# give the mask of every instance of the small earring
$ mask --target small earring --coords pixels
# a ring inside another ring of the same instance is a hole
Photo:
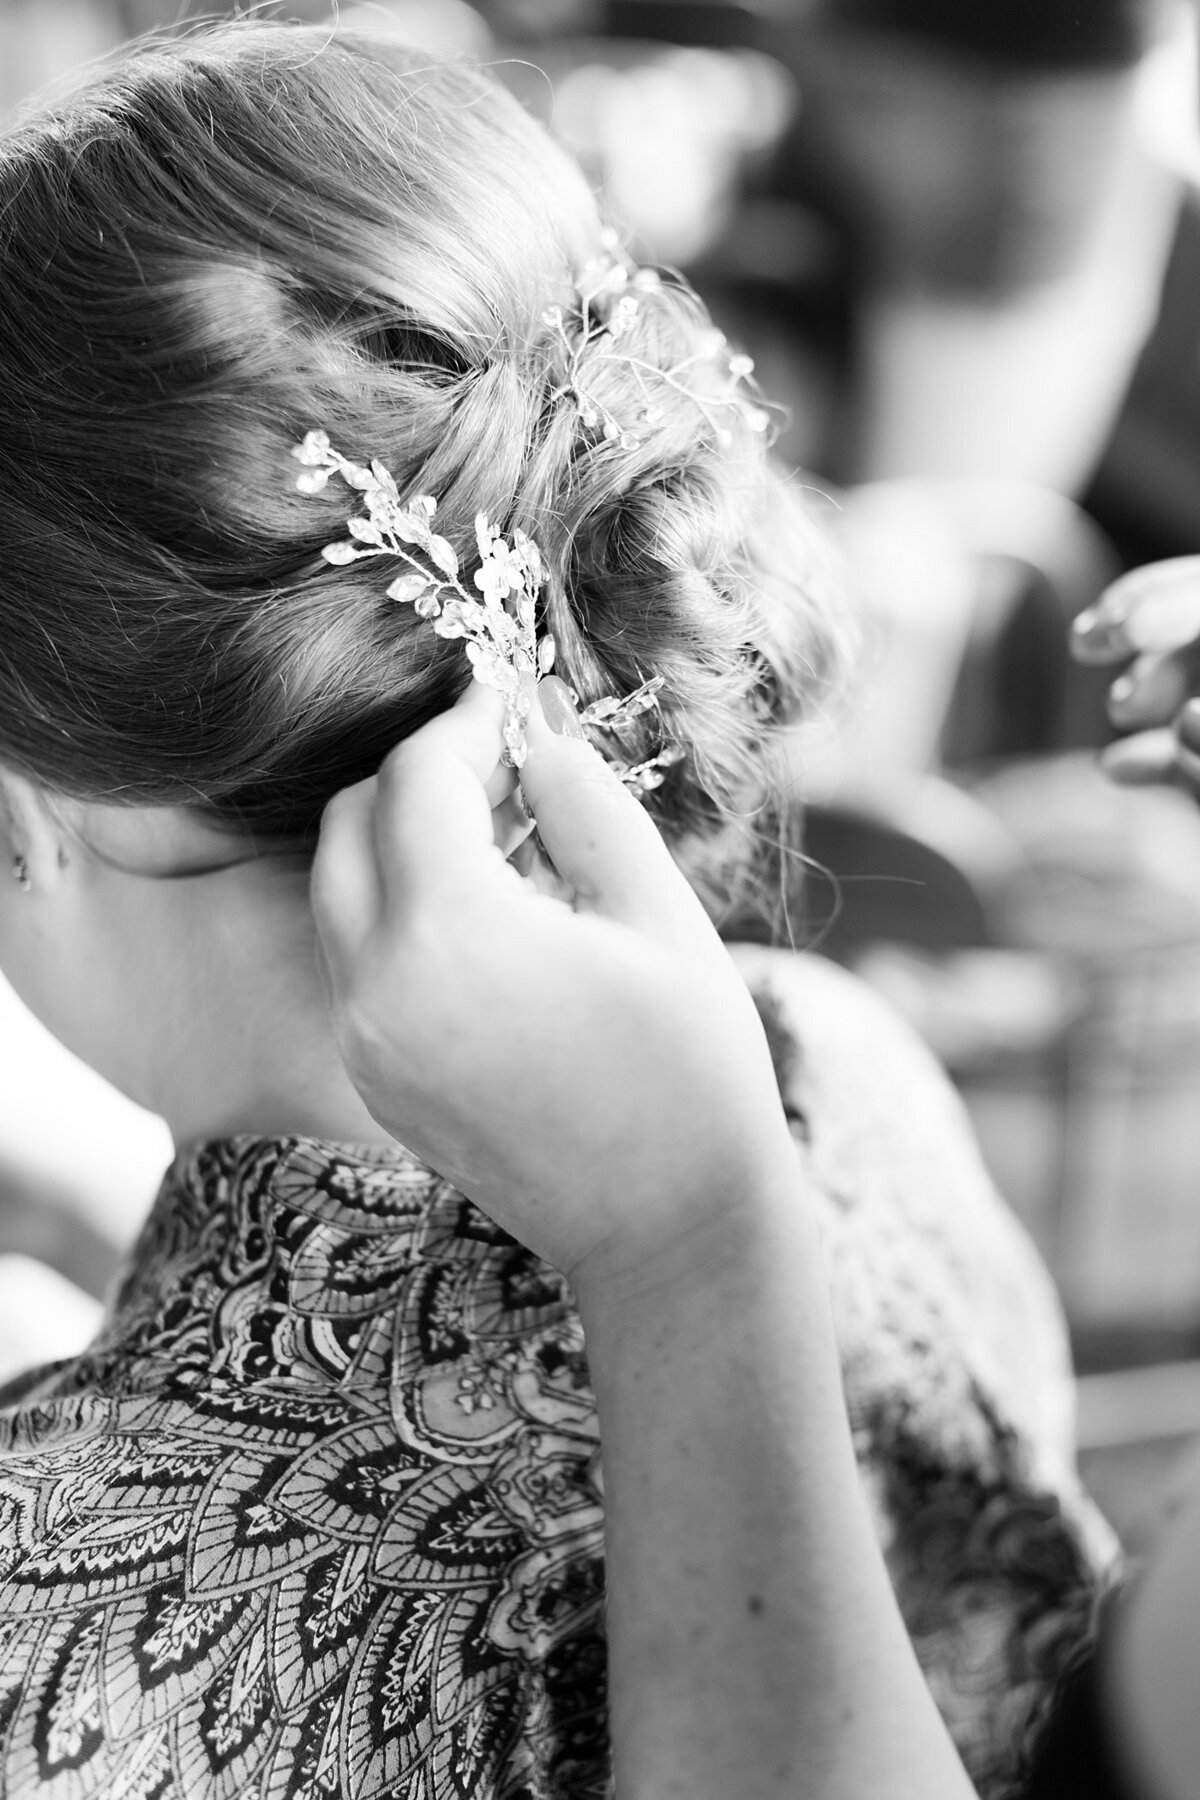
[[[18,854],[13,857],[12,868],[12,874],[19,888],[24,892],[30,892],[32,884],[27,861],[24,856]]]

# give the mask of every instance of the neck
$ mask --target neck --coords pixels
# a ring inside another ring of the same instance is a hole
[[[121,985],[128,1023],[120,1048],[119,1084],[165,1118],[179,1149],[205,1138],[244,1134],[312,1136],[363,1144],[392,1143],[390,1136],[371,1118],[343,1069],[333,1032],[316,935],[308,900],[307,869],[295,859],[264,857],[210,874],[165,881],[115,875],[123,885],[114,970]]]

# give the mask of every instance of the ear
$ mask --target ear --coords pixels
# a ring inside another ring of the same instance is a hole
[[[43,892],[60,882],[71,859],[70,803],[27,776],[8,767],[0,767],[0,854],[3,858],[0,879],[22,867],[29,888]]]

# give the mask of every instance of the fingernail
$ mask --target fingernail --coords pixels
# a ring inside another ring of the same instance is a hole
[[[1078,635],[1086,634],[1095,627],[1097,616],[1095,608],[1087,608],[1076,616],[1073,621],[1072,629]]]
[[[1127,676],[1123,676],[1111,684],[1109,692],[1109,699],[1114,704],[1120,705],[1130,698],[1134,690],[1134,684],[1131,678]]]
[[[544,717],[552,730],[558,735],[582,740],[586,736],[579,721],[571,693],[564,682],[556,676],[550,675],[543,678],[538,684],[537,692]]]

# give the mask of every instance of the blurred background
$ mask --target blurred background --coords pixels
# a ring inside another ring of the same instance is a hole
[[[1200,548],[1200,61],[1194,0],[462,0],[380,0],[339,10],[414,43],[487,61],[578,155],[645,260],[682,268],[755,361],[764,391],[789,409],[778,447],[838,536],[867,632],[861,697],[849,717],[815,727],[800,751],[812,871],[794,936],[856,969],[895,1004],[944,1058],[970,1110],[995,1178],[1047,1257],[1066,1302],[1082,1379],[1080,1425],[1086,1475],[1131,1543],[1148,1533],[1147,1487],[1200,1427],[1200,812],[1178,792],[1116,790],[1096,770],[1110,674],[1069,663],[1066,623],[1126,566]],[[139,1224],[171,1150],[165,1131],[64,1054],[0,986],[0,1374],[85,1342],[119,1253]],[[0,116],[141,31],[222,11],[177,0],[0,0]],[[328,21],[328,0],[267,9],[270,14]]]

